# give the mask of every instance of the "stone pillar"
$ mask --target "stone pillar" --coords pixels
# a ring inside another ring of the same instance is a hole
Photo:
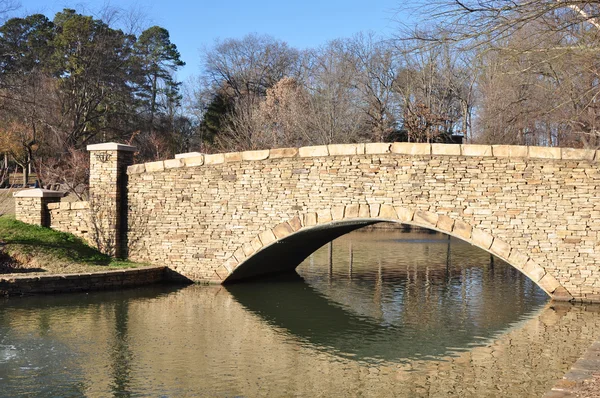
[[[117,257],[126,257],[127,211],[127,167],[133,164],[133,154],[136,148],[132,146],[115,143],[103,143],[105,144],[88,145],[87,149],[90,153],[90,174],[89,183],[91,234],[91,238],[102,252]]]
[[[47,205],[50,203],[60,202],[60,198],[64,196],[64,192],[55,191],[43,189],[27,189],[14,193],[13,195],[15,199],[15,211],[17,220],[27,223],[46,227],[50,227],[50,214]]]

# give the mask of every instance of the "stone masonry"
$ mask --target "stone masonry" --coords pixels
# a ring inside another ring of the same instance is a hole
[[[392,143],[375,143],[293,148],[193,156],[129,166],[129,218],[138,222],[129,226],[130,258],[167,266],[193,280],[222,283],[234,274],[236,269],[257,253],[272,248],[291,234],[338,223],[385,220],[421,226],[444,232],[489,251],[522,271],[554,298],[560,300],[600,301],[600,249],[598,245],[600,226],[600,157],[592,150],[530,147]]]
[[[97,247],[103,252],[118,257],[127,257],[126,244],[127,216],[126,207],[127,176],[126,170],[133,162],[133,153],[136,147],[115,143],[107,143],[103,144],[88,145],[87,149],[90,153],[90,170],[89,191],[90,221]]]
[[[369,223],[388,221],[420,226],[440,231],[464,240],[503,259],[524,273],[555,299],[600,302],[600,154],[593,150],[539,147],[389,143],[356,144],[277,149],[204,155],[198,153],[181,155],[174,159],[129,166],[124,177],[125,167],[131,163],[133,147],[112,143],[90,146],[91,156],[89,222],[85,225],[83,204],[50,204],[52,227],[85,236],[100,226],[115,247],[126,245],[131,259],[165,266],[194,281],[221,284],[247,273],[249,266],[255,274],[274,271],[255,260],[288,246],[280,245],[295,239],[294,248],[313,235],[332,239],[342,232]],[[21,206],[16,217],[25,220],[36,210]]]
[[[48,227],[50,227],[51,222],[51,218],[48,210],[48,206],[59,202],[64,195],[64,192],[60,192],[43,189],[30,189],[17,192],[14,194],[15,202],[15,207],[17,218],[21,221],[26,223]]]

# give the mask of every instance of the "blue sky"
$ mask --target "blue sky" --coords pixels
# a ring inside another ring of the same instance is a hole
[[[137,1],[125,0],[109,2],[102,0],[83,2],[64,0],[21,0],[22,7],[18,14],[43,13],[52,19],[55,13],[67,7],[85,11],[89,14],[107,4],[124,8],[135,8],[141,10],[146,16],[148,25],[159,25],[170,31],[172,41],[178,46],[186,65],[178,75],[179,80],[184,80],[191,75],[197,75],[200,70],[200,50],[207,46],[211,46],[217,38],[240,38],[249,33],[269,34],[278,39],[285,41],[291,46],[302,49],[316,47],[336,38],[349,37],[360,31],[371,31],[384,36],[392,34],[397,28],[397,20],[407,17],[396,12],[403,0],[377,0],[373,1],[345,0],[314,0],[294,1],[256,0],[252,1],[230,0],[193,1],[189,0],[166,0]]]

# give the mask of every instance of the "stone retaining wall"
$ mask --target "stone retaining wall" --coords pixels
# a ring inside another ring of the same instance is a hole
[[[78,202],[68,202],[52,203],[47,206],[50,216],[50,227],[56,230],[70,233],[81,238],[91,245],[95,245],[94,234],[94,229],[90,220],[90,213],[89,202],[82,201]]]
[[[55,275],[17,276],[13,277],[9,275],[0,277],[0,296],[6,296],[36,294],[44,294],[101,290],[117,289],[122,288],[146,285],[167,281],[166,267],[144,267],[133,269],[124,269],[90,273]]]
[[[600,250],[596,250],[600,228],[600,176],[596,151],[564,148],[394,143],[374,143],[278,149],[194,156],[129,166],[129,218],[140,220],[137,227],[130,226],[130,255],[132,259],[166,264],[192,280],[221,282],[250,257],[298,231],[333,222],[370,219],[394,221],[440,230],[490,251],[521,270],[553,296],[588,301],[600,301]]]

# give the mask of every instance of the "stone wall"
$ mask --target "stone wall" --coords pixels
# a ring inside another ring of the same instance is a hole
[[[56,230],[70,233],[81,238],[89,244],[95,246],[94,229],[90,219],[90,211],[89,202],[83,201],[78,202],[70,202],[52,203],[47,206],[50,214],[50,227]]]
[[[35,294],[46,294],[102,290],[147,285],[162,282],[168,280],[167,267],[148,267],[133,269],[124,269],[90,273],[61,275],[13,276],[6,276],[0,277],[0,296],[5,296]]]
[[[391,144],[362,144],[280,149],[196,156],[129,166],[129,249],[131,259],[166,265],[195,281],[223,282],[242,264],[258,252],[267,249],[295,232],[334,222],[370,219],[395,221],[439,230],[461,238],[495,254],[521,270],[555,298],[572,298],[584,301],[600,301],[600,251],[597,246],[600,228],[600,175],[595,151],[536,147],[424,144],[395,143]]]

